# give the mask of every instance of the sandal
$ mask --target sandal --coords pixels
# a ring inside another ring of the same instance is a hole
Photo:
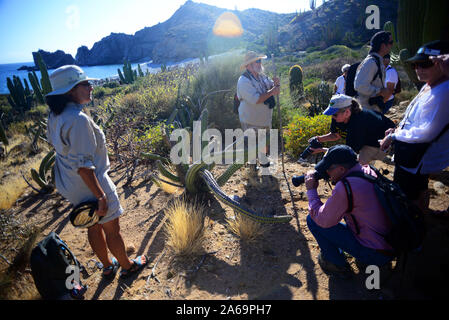
[[[146,255],[141,255],[136,258],[131,260],[132,262],[132,266],[128,269],[122,269],[120,273],[120,278],[126,278],[136,273],[146,266],[148,262],[148,259]]]
[[[104,279],[110,280],[114,278],[120,265],[116,259],[116,258],[113,257],[112,260],[112,265],[107,267],[104,267],[103,270],[102,275]]]

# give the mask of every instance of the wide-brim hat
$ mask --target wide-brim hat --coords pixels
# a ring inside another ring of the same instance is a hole
[[[65,94],[78,84],[85,81],[94,80],[99,80],[95,78],[89,78],[84,72],[81,68],[75,65],[66,65],[56,69],[49,77],[53,90],[45,96],[60,95]]]
[[[411,58],[405,61],[408,62],[421,62],[428,61],[430,56],[436,56],[449,53],[449,42],[445,41],[437,40],[425,44],[417,50],[417,53]]]
[[[335,145],[328,149],[327,153],[326,153],[321,161],[315,166],[315,170],[324,176],[326,174],[326,170],[333,164],[350,164],[357,165],[357,155],[354,150],[350,147],[346,145]]]
[[[259,54],[253,51],[248,51],[245,55],[244,62],[241,64],[240,69],[243,70],[250,64],[260,59],[267,59],[267,56],[262,54]]]
[[[329,116],[333,115],[338,111],[341,109],[351,106],[353,98],[349,96],[342,94],[339,94],[332,96],[327,109],[322,113],[325,115],[329,115]]]
[[[74,208],[71,212],[69,216],[71,222],[74,227],[79,228],[88,228],[94,225],[100,221],[103,217],[96,215],[96,211],[98,208],[98,203],[97,199],[92,201],[88,201],[81,203]]]

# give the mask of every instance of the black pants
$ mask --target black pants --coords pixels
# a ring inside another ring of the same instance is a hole
[[[398,184],[406,195],[408,199],[412,201],[414,200],[418,200],[420,194],[428,189],[429,178],[428,174],[424,175],[419,173],[420,170],[415,174],[406,171],[396,164],[394,174],[394,182]]]

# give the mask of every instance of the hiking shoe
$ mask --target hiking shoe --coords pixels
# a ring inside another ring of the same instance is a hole
[[[320,253],[317,258],[318,258],[318,262],[322,270],[326,273],[333,274],[338,276],[343,279],[348,279],[350,278],[352,274],[351,269],[347,266],[339,266],[333,263],[328,261],[323,258],[321,253]]]

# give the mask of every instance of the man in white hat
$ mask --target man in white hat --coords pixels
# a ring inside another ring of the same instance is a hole
[[[256,137],[258,129],[266,129],[268,134],[271,128],[272,122],[272,113],[275,105],[274,96],[280,94],[280,80],[276,77],[272,80],[267,77],[263,72],[262,59],[266,59],[267,55],[258,54],[252,51],[248,51],[245,56],[244,61],[241,66],[243,73],[238,80],[237,87],[237,96],[240,102],[239,109],[239,117],[243,131],[251,129],[256,131]],[[257,169],[256,164],[250,164],[250,177],[257,177]],[[269,163],[264,155],[260,154],[258,159],[267,162],[261,166],[269,167]]]
[[[334,94],[345,94],[345,89],[346,79],[347,73],[350,67],[350,65],[349,64],[345,64],[341,69],[342,75],[339,76],[336,80],[334,86]]]
[[[385,135],[385,131],[395,127],[395,123],[382,114],[369,110],[362,109],[357,101],[352,97],[344,95],[334,95],[331,99],[328,107],[322,114],[332,116],[331,132],[325,135],[314,137],[309,140],[316,138],[319,142],[337,141],[343,137],[335,129],[337,125],[346,132],[346,145],[350,146],[355,152],[359,154],[359,161],[363,166],[375,160],[382,160],[387,156],[385,152],[380,150],[379,142]],[[326,152],[325,148],[312,149],[313,153]]]

